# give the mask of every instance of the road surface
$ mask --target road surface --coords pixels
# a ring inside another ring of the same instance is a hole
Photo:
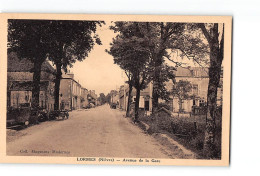
[[[154,158],[170,158],[166,151],[167,150],[152,137],[146,134],[139,128],[130,122],[130,120],[123,117],[124,112],[116,109],[110,109],[109,105],[104,105],[91,109],[71,112],[69,120],[59,121],[50,121],[42,123],[14,133],[7,141],[7,155],[24,156],[63,156],[86,157],[113,157]]]

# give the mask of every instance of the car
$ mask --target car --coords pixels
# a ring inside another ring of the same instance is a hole
[[[53,110],[55,111],[51,111],[49,115],[49,119],[52,120],[56,120],[60,118],[61,117],[64,121],[64,119],[68,119],[69,117],[69,115],[68,110]]]
[[[46,109],[40,109],[39,111],[38,120],[39,122],[43,122],[49,120],[49,115]]]
[[[115,109],[116,109],[117,105],[116,103],[111,103],[110,108]]]
[[[7,111],[7,125],[6,123],[7,128],[23,126],[23,127],[27,127],[30,123],[31,109],[30,107],[21,107],[17,108],[10,107]]]

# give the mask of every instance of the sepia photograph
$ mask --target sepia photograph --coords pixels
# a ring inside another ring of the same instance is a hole
[[[4,82],[5,88],[5,112],[1,114],[1,128],[5,131],[0,142],[2,149],[1,162],[29,162],[52,163],[92,164],[158,165],[229,165],[231,61],[231,32],[232,18],[228,16],[196,16],[100,15],[16,14],[4,14],[1,23],[1,36],[5,36],[6,40],[1,41],[1,55],[6,61],[6,78]]]

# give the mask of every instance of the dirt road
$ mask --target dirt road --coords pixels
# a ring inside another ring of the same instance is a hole
[[[75,111],[71,112],[69,120],[59,121],[51,121],[42,123],[17,132],[15,133],[13,138],[8,139],[7,146],[7,155],[44,156],[64,156],[99,157],[132,157],[137,158],[141,157],[146,158],[167,158],[171,157],[167,153],[165,148],[161,145],[152,137],[144,133],[138,127],[134,125],[127,119],[123,117],[123,112],[115,109],[111,109],[107,104],[99,107],[87,110]]]

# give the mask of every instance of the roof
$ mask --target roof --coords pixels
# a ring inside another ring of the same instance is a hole
[[[33,87],[33,82],[31,81],[21,81],[23,82],[17,81],[12,81],[9,86],[10,86],[9,89],[9,90],[14,91],[31,91]],[[41,81],[40,84],[40,90],[47,90],[49,83],[48,81]]]
[[[7,68],[8,72],[31,72],[32,69],[34,65],[29,59],[23,58],[22,59],[18,58],[17,54],[13,52],[9,53],[8,54],[8,64]],[[41,70],[44,71],[52,73],[56,72],[55,71],[55,70],[47,60],[45,61],[44,61],[42,65]]]
[[[198,67],[178,67],[176,71],[173,72],[175,72],[175,76],[178,77],[200,77],[198,78],[204,77],[208,77],[208,68]]]

